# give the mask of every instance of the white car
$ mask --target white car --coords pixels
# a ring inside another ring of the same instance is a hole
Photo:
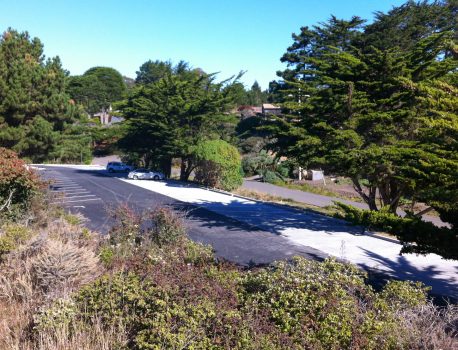
[[[133,169],[133,167],[121,162],[109,162],[106,167],[107,171],[111,173],[116,172],[125,172],[132,171]]]
[[[157,181],[158,180],[162,180],[165,178],[163,174],[159,172],[153,171],[148,169],[140,168],[129,172],[128,177],[130,179],[136,179],[134,180],[141,179],[152,179]]]

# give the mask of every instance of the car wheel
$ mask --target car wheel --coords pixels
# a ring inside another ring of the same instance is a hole
[[[108,171],[109,173],[113,173],[115,171],[111,168],[109,168]]]
[[[153,180],[157,181],[158,179],[159,181],[159,176],[157,175],[156,174],[153,178]]]
[[[134,175],[133,178],[134,180],[138,180],[138,176],[136,175]]]

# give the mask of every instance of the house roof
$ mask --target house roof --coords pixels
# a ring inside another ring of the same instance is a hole
[[[262,107],[264,109],[279,109],[282,108],[271,104],[263,104]]]

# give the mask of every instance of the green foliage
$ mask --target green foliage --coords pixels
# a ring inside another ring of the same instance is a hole
[[[456,307],[439,310],[426,300],[426,288],[421,283],[390,281],[378,293],[365,283],[365,273],[353,265],[340,263],[333,259],[317,262],[298,257],[263,268],[243,270],[216,259],[210,248],[174,234],[183,230],[169,210],[161,209],[155,212],[139,214],[127,207],[116,210],[110,239],[92,242],[90,232],[74,232],[75,227],[54,221],[44,234],[29,241],[29,231],[22,226],[4,225],[2,231],[24,242],[19,254],[12,254],[9,259],[0,262],[2,303],[6,311],[1,316],[11,324],[21,321],[19,328],[8,328],[25,339],[19,345],[26,344],[39,348],[41,344],[64,344],[65,348],[89,348],[94,344],[117,349],[265,349],[285,350],[298,349],[383,349],[454,348],[456,330]],[[19,316],[14,316],[13,308],[17,308]],[[99,260],[94,254],[99,247]],[[122,332],[119,337],[112,332]],[[154,238],[159,233],[159,242]],[[162,226],[157,234],[157,226]]]
[[[39,39],[30,37],[28,33],[21,33],[9,28],[0,39],[0,146],[10,148],[16,151],[20,156],[29,158],[33,161],[40,162],[48,158],[48,153],[52,151],[59,142],[59,133],[65,129],[66,125],[78,119],[78,109],[70,103],[69,98],[65,92],[65,72],[58,57],[45,60],[43,53],[43,46]]]
[[[458,67],[456,33],[456,7],[447,2],[409,2],[385,14],[378,13],[374,23],[366,26],[361,18],[354,17],[348,21],[332,18],[327,22],[311,28],[303,27],[300,33],[292,36],[294,41],[281,59],[290,66],[281,75],[285,82],[278,89],[282,93],[284,110],[290,112],[267,126],[274,138],[273,150],[294,159],[304,167],[320,167],[331,173],[351,178],[358,193],[372,210],[377,210],[379,201],[395,214],[401,197],[425,202],[444,212],[456,210],[458,173],[457,142],[458,129],[456,76]]]
[[[262,91],[260,86],[256,80],[248,91],[243,84],[239,82],[230,85],[225,89],[232,97],[233,104],[235,107],[242,106],[259,106],[267,101],[268,95],[267,91]],[[241,72],[238,77],[241,77],[245,72]]]
[[[282,178],[279,177],[276,172],[270,170],[266,170],[263,174],[263,181],[266,182],[273,184],[281,183],[283,182]]]
[[[425,293],[421,286],[402,282],[389,283],[381,293],[377,294],[364,283],[364,275],[355,267],[339,263],[332,259],[319,263],[296,257],[291,263],[277,263],[272,269],[246,275],[243,281],[243,300],[248,309],[255,308],[259,314],[267,314],[281,331],[290,335],[296,345],[302,348],[336,349],[353,348],[353,344],[358,343],[362,349],[394,349],[401,345],[402,340],[397,333],[394,337],[397,322],[392,305],[407,305],[411,307],[425,304]],[[394,303],[390,298],[395,294]]]
[[[116,253],[114,248],[110,246],[105,245],[100,248],[98,257],[103,264],[105,266],[109,266],[113,263],[115,256]]]
[[[113,224],[109,232],[109,239],[107,243],[101,247],[99,254],[102,260],[106,265],[110,265],[114,260],[128,258],[134,255],[150,254],[152,252],[172,246],[184,238],[186,233],[181,213],[177,212],[170,208],[166,207],[159,207],[152,210],[139,213],[127,205],[122,205],[111,212]]]
[[[237,188],[242,184],[241,165],[240,155],[235,147],[222,140],[214,140],[212,141],[205,141],[198,144],[194,152],[197,164],[195,180],[207,186],[220,188],[229,191]]]
[[[374,211],[364,210],[344,204],[339,202],[335,202],[336,207],[341,211],[336,215],[355,224],[364,226],[370,229],[376,229],[394,234],[404,245],[400,253],[416,253],[420,254],[435,253],[446,259],[458,259],[458,237],[455,230],[442,227],[440,228],[429,222],[425,222],[416,217],[407,217],[403,218],[386,210]]]
[[[136,81],[137,84],[148,84],[156,82],[161,79],[168,75],[172,74],[173,70],[172,62],[168,61],[165,62],[157,60],[155,61],[148,60],[148,61],[142,64],[139,69],[136,73],[137,74]]]
[[[63,216],[63,218],[68,224],[73,225],[77,225],[81,224],[81,218],[78,216],[74,215],[70,213],[64,213]]]
[[[38,313],[34,315],[34,327],[37,332],[56,331],[63,326],[68,327],[74,320],[77,313],[76,305],[72,300],[66,299],[58,299],[53,302],[51,306],[41,309]]]
[[[21,225],[11,224],[7,224],[0,227],[0,261],[2,256],[18,248],[19,245],[25,243],[32,235],[31,231],[28,228]]]
[[[399,310],[410,308],[412,308],[426,304],[427,299],[426,292],[430,289],[427,288],[419,282],[406,282],[391,280],[384,287],[379,296],[380,300],[390,301],[391,304]]]
[[[245,156],[242,160],[242,167],[244,172],[246,176],[252,176],[257,174],[260,175],[264,174],[267,170],[272,168],[276,160],[264,150],[262,150],[258,154]]]
[[[171,208],[163,207],[162,208],[158,208],[151,213],[150,218],[153,224],[145,233],[145,238],[152,241],[160,247],[174,243],[185,236],[185,227],[181,216]]]
[[[244,172],[245,176],[261,175],[264,182],[275,184],[284,184],[284,180],[290,175],[291,171],[291,162],[281,162],[264,150],[263,150],[257,154],[250,154],[245,156],[242,160],[242,168]]]
[[[251,117],[243,119],[238,124],[235,131],[239,140],[238,145],[239,149],[242,154],[256,154],[261,152],[266,146],[268,142],[268,136],[267,132],[261,129],[265,121],[262,117],[256,116]]]
[[[131,340],[128,348],[139,349],[189,347],[197,349],[297,349],[304,348],[333,349],[354,348],[354,344],[363,349],[383,349],[410,348],[414,345],[408,334],[418,329],[401,327],[402,315],[413,310],[419,310],[426,306],[425,289],[421,284],[405,282],[390,282],[378,294],[365,284],[362,272],[354,266],[339,263],[332,259],[319,263],[295,257],[291,263],[277,263],[271,268],[242,273],[212,265],[183,265],[176,259],[173,266],[161,261],[150,270],[136,273],[128,272],[106,275],[81,290],[75,298],[75,305],[68,310],[73,314],[75,308],[77,317],[90,323],[94,314],[101,319],[105,326],[127,324]],[[52,322],[66,322],[68,312],[54,312],[44,314],[51,315]]]
[[[172,158],[182,158],[182,165],[181,180],[187,180],[195,165],[192,161],[192,150],[201,139],[214,138],[217,134],[216,129],[220,126],[230,100],[223,90],[224,83],[214,83],[214,77],[197,71],[193,71],[186,74],[170,74],[152,83],[144,85],[139,85],[132,90],[128,98],[119,107],[122,115],[126,120],[126,132],[119,142],[120,148],[127,152],[134,153],[141,160],[145,167],[153,165],[163,170],[166,175],[170,175],[171,162]]]
[[[73,76],[68,78],[67,85],[67,90],[73,100],[82,105],[89,114],[93,114],[99,112],[103,109],[107,110],[113,102],[121,100],[127,89],[122,76],[117,70],[107,67],[93,67],[88,70],[81,76]]]

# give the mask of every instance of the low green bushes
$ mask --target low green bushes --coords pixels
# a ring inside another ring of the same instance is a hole
[[[439,255],[447,259],[458,259],[458,232],[454,229],[436,226],[432,223],[423,221],[419,218],[415,217],[401,217],[395,214],[385,210],[376,211],[364,210],[335,201],[335,205],[339,211],[336,216],[342,218],[355,224],[364,226],[370,229],[379,230],[394,234],[404,245],[401,251],[403,253],[417,253],[421,254],[434,253]]]
[[[20,225],[12,224],[4,224],[0,229],[0,260],[1,262],[2,256],[18,248],[20,244],[25,243],[31,236],[30,230],[26,227]]]
[[[205,141],[197,145],[194,154],[197,162],[197,166],[195,172],[195,181],[196,181],[206,186],[219,188],[228,191],[230,191],[240,187],[243,181],[242,175],[240,155],[237,149],[233,146],[222,140],[214,140],[210,141]]]

